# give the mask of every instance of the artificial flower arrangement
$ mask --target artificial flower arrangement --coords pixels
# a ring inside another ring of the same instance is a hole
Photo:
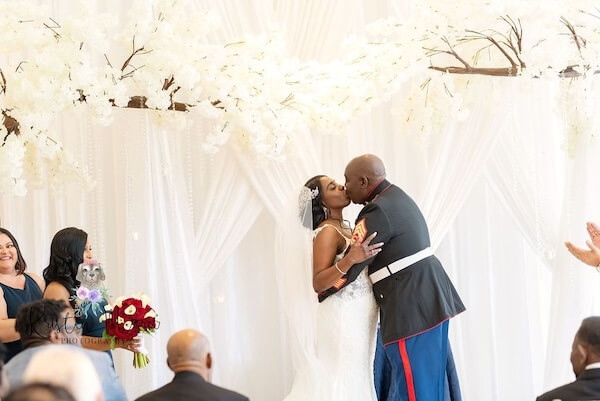
[[[156,319],[157,315],[153,308],[148,304],[150,300],[148,296],[140,292],[131,297],[126,298],[122,297],[117,298],[112,306],[105,306],[106,313],[100,317],[100,321],[105,323],[105,330],[102,337],[109,339],[111,343],[111,349],[114,349],[116,340],[130,340],[144,333],[154,333],[159,326],[159,322]],[[143,368],[150,362],[147,350],[143,346],[134,353],[133,366],[136,368]]]
[[[108,300],[110,296],[104,284],[105,276],[101,264],[95,260],[86,260],[78,266],[78,272],[76,278],[80,283],[80,286],[74,289],[75,294],[71,296],[70,301],[74,303],[75,313],[77,317],[83,317],[87,318],[90,311],[96,316],[101,316],[105,311],[101,304],[104,300]]]

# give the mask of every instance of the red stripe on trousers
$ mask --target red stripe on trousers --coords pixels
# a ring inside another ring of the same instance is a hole
[[[410,362],[406,348],[405,340],[398,341],[399,349],[403,365],[406,381],[408,396],[409,401],[416,401],[415,389],[414,388],[413,377]]]

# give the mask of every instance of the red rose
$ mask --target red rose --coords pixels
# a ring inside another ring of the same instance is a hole
[[[107,318],[105,322],[105,327],[107,334],[109,334],[111,336],[116,336],[116,330],[117,332],[116,325],[116,320],[111,319],[113,318]]]
[[[106,320],[105,328],[108,334],[117,338],[117,339],[128,340],[134,338],[139,332],[139,324],[133,319],[131,315],[126,314],[125,310],[128,305],[123,309],[123,305],[120,307],[116,305],[113,309],[111,318]],[[123,320],[122,323],[119,323],[120,318]],[[126,324],[127,326],[129,329],[126,328]]]
[[[154,317],[148,317],[144,319],[143,319],[141,323],[141,327],[146,330],[154,330],[156,327],[156,321]]]
[[[137,321],[143,319],[146,313],[146,308],[143,308],[141,300],[133,298],[128,298],[124,300],[123,299],[122,303],[123,317],[127,316],[129,319]]]

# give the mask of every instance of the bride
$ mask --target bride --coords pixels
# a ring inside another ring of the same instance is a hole
[[[292,390],[284,401],[326,400],[341,401],[377,401],[373,379],[373,362],[376,342],[377,308],[365,268],[363,273],[353,282],[334,295],[327,298],[316,307],[314,322],[314,339],[306,343],[303,365],[295,376]],[[343,219],[342,211],[350,202],[344,187],[330,177],[319,175],[308,180],[300,194],[300,211],[303,224],[312,231],[312,285],[314,292],[321,292],[333,286],[339,286],[345,282],[345,274],[352,265],[374,257],[381,249],[382,243],[369,245],[376,233],[371,234],[363,243],[352,243],[352,229]],[[305,303],[317,304],[317,295],[313,293],[313,299],[304,300]]]

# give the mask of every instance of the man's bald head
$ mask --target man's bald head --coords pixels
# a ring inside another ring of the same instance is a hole
[[[212,363],[208,339],[199,331],[191,329],[186,329],[173,334],[170,338],[167,345],[167,351],[168,357],[167,362],[171,370],[176,373],[182,371],[194,371],[209,380],[210,376],[210,371]]]
[[[386,177],[385,167],[381,159],[374,155],[370,154],[366,154],[357,157],[351,160],[346,167],[345,171],[346,187],[347,194],[353,202],[361,204],[366,202],[369,194],[376,185]]]
[[[356,157],[349,162],[346,168],[346,171],[350,170],[351,172],[355,172],[374,180],[380,180],[386,177],[385,167],[381,159],[373,154],[366,154]]]

